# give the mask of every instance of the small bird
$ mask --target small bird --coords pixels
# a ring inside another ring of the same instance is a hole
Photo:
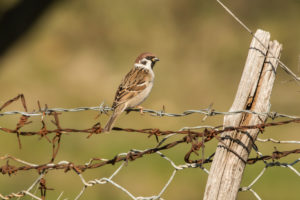
[[[134,67],[125,77],[122,81],[118,88],[117,92],[116,92],[114,101],[112,106],[113,110],[113,113],[106,125],[104,129],[105,132],[109,132],[112,128],[115,121],[121,113],[127,109],[139,106],[149,95],[152,88],[155,75],[154,76],[153,68],[155,64],[159,59],[152,53],[147,52],[139,55],[135,61]],[[142,113],[142,108],[140,107],[141,111]]]

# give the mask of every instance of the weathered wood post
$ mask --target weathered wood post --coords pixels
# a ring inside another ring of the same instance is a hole
[[[236,96],[230,111],[245,110],[250,110],[260,113],[264,113],[270,111],[270,96],[275,78],[275,74],[278,63],[278,58],[280,57],[281,45],[276,41],[270,41],[270,33],[260,30],[255,33],[256,38],[252,40],[244,69],[236,95]],[[225,132],[221,135],[222,141],[218,145],[209,174],[204,196],[204,200],[233,200],[237,198],[237,194],[239,189],[244,169],[246,164],[244,161],[246,161],[252,148],[253,143],[256,139],[259,132],[259,129],[250,129],[242,132],[238,131],[233,131]],[[241,113],[243,114],[229,115],[225,116],[223,125],[235,127],[245,125],[252,125],[264,123],[267,119],[267,116]],[[261,42],[261,43],[256,39],[257,37]]]

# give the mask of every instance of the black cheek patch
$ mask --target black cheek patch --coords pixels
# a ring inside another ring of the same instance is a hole
[[[153,69],[155,64],[155,62],[152,62],[151,65],[151,69]]]

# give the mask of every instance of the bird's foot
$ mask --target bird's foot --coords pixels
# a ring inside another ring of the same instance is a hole
[[[138,109],[140,109],[140,114],[143,115],[144,115],[143,109],[145,109],[141,106],[137,106]]]

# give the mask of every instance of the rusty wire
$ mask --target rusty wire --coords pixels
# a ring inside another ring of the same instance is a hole
[[[90,128],[84,129],[63,128],[60,126],[58,114],[62,112],[78,112],[92,110],[104,113],[113,110],[102,102],[99,106],[91,107],[83,107],[67,109],[63,108],[48,108],[47,104],[43,109],[38,102],[39,109],[36,111],[28,112],[24,95],[21,94],[3,104],[0,108],[0,117],[18,114],[22,115],[15,129],[0,127],[4,133],[16,134],[17,139],[20,149],[22,146],[20,136],[32,136],[37,135],[49,141],[52,145],[52,157],[49,163],[35,164],[28,162],[10,155],[1,156],[0,160],[7,161],[6,164],[0,167],[0,171],[3,175],[7,174],[10,175],[20,171],[36,170],[38,173],[38,177],[28,189],[6,195],[0,194],[0,198],[4,199],[19,198],[27,195],[37,200],[45,199],[47,191],[53,189],[46,186],[45,172],[52,170],[74,171],[78,174],[84,186],[76,198],[79,199],[87,187],[92,187],[93,185],[110,183],[124,192],[132,199],[160,199],[163,193],[173,179],[177,171],[189,168],[200,168],[209,173],[207,169],[204,168],[204,164],[212,162],[213,154],[206,159],[194,160],[189,160],[192,153],[198,154],[201,148],[204,148],[204,143],[208,142],[213,139],[222,140],[219,136],[222,132],[235,130],[238,131],[244,131],[248,129],[258,129],[262,132],[268,127],[300,122],[300,117],[273,112],[265,113],[258,113],[247,110],[243,110],[231,112],[223,112],[217,111],[211,108],[196,110],[188,110],[181,113],[167,113],[164,108],[160,111],[145,109],[143,111],[154,116],[180,117],[195,114],[203,114],[204,118],[217,115],[229,115],[246,113],[266,116],[272,119],[279,118],[289,118],[290,120],[275,122],[258,124],[251,126],[227,127],[200,126],[198,127],[186,127],[180,130],[171,130],[163,131],[155,128],[145,129],[138,129],[114,127],[114,131],[134,132],[141,133],[156,137],[158,144],[156,147],[144,150],[132,150],[126,153],[121,153],[110,159],[90,159],[89,163],[81,164],[77,164],[67,161],[61,161],[54,163],[57,154],[59,150],[61,138],[63,134],[76,132],[85,133],[90,137],[94,134],[100,134],[102,131],[101,124],[97,123]],[[174,170],[168,181],[157,196],[145,197],[136,197],[123,187],[112,180],[118,173],[129,161],[133,161],[146,155],[157,153],[172,165]],[[257,199],[261,199],[252,187],[263,175],[268,168],[277,166],[288,168],[300,177],[300,172],[296,170],[293,166],[300,162],[300,158],[290,163],[282,163],[277,161],[281,158],[300,153],[300,149],[294,149],[287,151],[281,151],[275,150],[269,155],[262,155],[255,146],[254,150],[257,152],[257,157],[251,158],[244,162],[248,164],[254,164],[260,161],[264,162],[265,166],[259,174],[248,186],[240,188],[240,191],[250,191]],[[119,168],[108,178],[103,178],[86,181],[82,175],[86,170],[98,168],[109,164],[113,165],[118,162],[122,162]],[[181,165],[177,165],[169,158],[160,152],[188,142],[191,146],[184,158],[185,164]],[[34,116],[42,116],[41,125],[41,129],[37,131],[20,131],[28,124],[32,122],[28,120]],[[25,111],[13,111],[1,112],[5,107],[20,99]],[[253,32],[224,5],[221,1],[217,0],[218,3],[253,36]],[[285,143],[290,144],[300,144],[300,141],[284,141],[276,140],[271,138],[263,139],[258,138],[257,142],[271,142],[279,144]],[[52,121],[56,128],[54,129],[48,129],[46,123],[42,117],[46,115],[53,116],[54,120]],[[296,80],[300,80],[282,61],[278,60],[281,67]],[[175,135],[182,135],[182,138],[174,142],[166,143],[167,139]],[[33,186],[39,186],[40,193],[40,197],[32,193]],[[22,165],[16,166],[9,164],[8,160],[12,160]],[[129,111],[140,111],[137,109],[130,109]],[[203,131],[196,131],[193,129],[204,129]],[[51,139],[49,138],[50,134],[55,134]],[[164,138],[159,142],[159,136]],[[266,161],[271,160],[271,162]]]
[[[20,99],[24,109],[28,115],[21,115],[14,129],[1,127],[0,130],[4,133],[11,134],[15,134],[20,148],[22,147],[20,137],[23,136],[38,136],[45,139],[52,144],[52,156],[49,162],[40,164],[34,164],[15,157],[11,155],[4,155],[0,157],[0,160],[6,161],[6,164],[0,166],[0,171],[3,175],[7,174],[10,175],[30,170],[36,171],[39,176],[32,186],[25,190],[19,192],[6,195],[0,194],[0,198],[5,199],[10,199],[14,197],[20,197],[28,195],[35,199],[45,199],[48,190],[53,190],[46,186],[46,182],[45,173],[52,170],[62,170],[66,172],[72,171],[79,175],[84,187],[75,199],[79,199],[87,187],[91,187],[96,184],[104,184],[109,183],[120,189],[133,199],[159,199],[170,183],[173,179],[177,171],[192,167],[193,168],[200,168],[208,173],[208,170],[203,165],[212,162],[214,154],[205,159],[202,153],[202,158],[197,160],[189,159],[192,154],[198,155],[200,150],[204,151],[204,144],[214,139],[221,141],[224,139],[219,136],[222,132],[233,131],[245,132],[250,129],[258,129],[261,133],[268,127],[285,125],[291,123],[300,123],[300,118],[293,116],[289,120],[265,123],[248,126],[231,127],[215,126],[210,126],[186,127],[179,130],[161,130],[156,128],[140,129],[113,127],[113,131],[132,132],[145,134],[149,137],[155,137],[158,143],[155,147],[143,150],[132,150],[126,153],[120,153],[110,159],[96,158],[90,159],[89,163],[80,164],[69,161],[64,161],[54,162],[60,146],[61,138],[65,133],[86,133],[88,138],[95,134],[101,134],[103,130],[100,123],[96,123],[92,127],[84,129],[63,128],[60,124],[60,113],[52,110],[50,112],[46,104],[43,110],[38,102],[39,111],[34,114],[28,114],[26,102],[23,94],[18,96],[6,102],[0,107],[0,111]],[[135,197],[127,190],[111,179],[129,162],[146,156],[151,154],[158,154],[163,158],[169,161],[174,170],[168,181],[159,194],[151,197]],[[249,158],[245,163],[250,164],[254,164],[260,161],[265,162],[265,169],[278,166],[287,167],[300,176],[300,173],[292,166],[298,163],[299,159],[290,163],[281,163],[277,161],[282,158],[294,154],[300,154],[300,149],[294,149],[287,151],[280,151],[276,150],[269,155],[264,155],[260,153],[254,143],[254,149],[257,153],[257,157]],[[122,163],[118,169],[108,178],[104,178],[85,181],[83,174],[86,170],[96,169],[106,165],[114,165],[120,162]],[[177,166],[172,160],[160,152],[165,151],[181,144],[189,144],[190,148],[186,153],[184,157],[185,164]],[[30,118],[35,116],[41,116],[41,128],[36,131],[22,131],[22,129],[31,123]],[[239,191],[250,191],[259,199],[258,194],[252,189],[252,185],[264,174],[264,169],[258,176],[253,183],[246,187],[242,187]],[[269,138],[267,139],[258,139],[259,142],[290,143],[299,144],[300,141],[280,141]],[[52,122],[56,128],[49,129],[45,120],[45,115],[53,118]],[[35,185],[39,185],[40,197],[30,192]],[[172,142],[167,143],[168,139],[175,135],[182,137]],[[19,163],[17,166],[10,164],[9,159]],[[216,114],[201,113],[207,116],[213,116]],[[288,115],[273,115],[273,119],[277,116],[283,117]],[[218,112],[224,115],[229,114],[225,112]],[[83,108],[81,111],[88,110]],[[211,108],[210,113],[214,112]],[[170,114],[162,114],[167,116]],[[185,113],[180,116],[185,116]],[[35,115],[38,113],[42,115]],[[266,161],[271,160],[271,162]]]

